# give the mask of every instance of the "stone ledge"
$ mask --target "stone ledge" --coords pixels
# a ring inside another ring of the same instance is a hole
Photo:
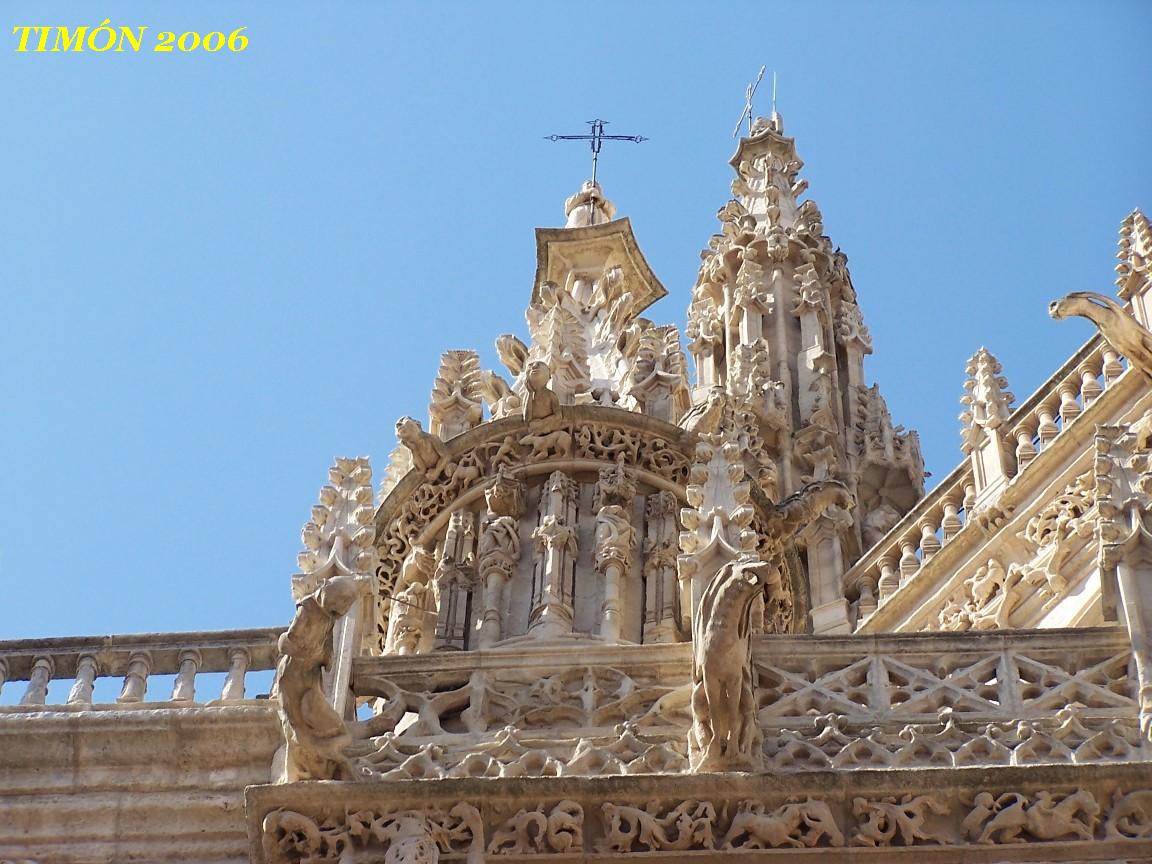
[[[757,848],[753,839],[736,833],[735,816],[752,813],[768,848],[754,854],[774,857],[795,854],[825,861],[908,860],[914,855],[941,862],[988,862],[1004,860],[1006,846],[1020,861],[1152,860],[1152,786],[1147,764],[943,769],[824,771],[793,775],[746,774],[621,776],[596,778],[552,777],[351,783],[317,782],[247,788],[244,799],[252,862],[333,861],[325,837],[344,836],[366,845],[365,854],[382,854],[399,826],[427,822],[426,836],[442,839],[441,857],[466,857],[468,862],[549,858],[576,862],[633,853],[663,861],[702,860]],[[875,822],[886,797],[893,807],[908,804],[908,835],[915,848],[901,850],[904,829],[894,820]],[[1021,817],[1035,807],[1038,823],[1013,840],[1011,795],[1019,795]],[[992,810],[982,822],[974,816],[979,793],[990,793],[1008,815],[997,823]],[[1135,821],[1117,821],[1117,814],[1133,803],[1123,795],[1139,790],[1142,813]],[[1044,821],[1049,792],[1061,815]],[[991,842],[972,842],[982,829],[992,828]],[[936,807],[901,797],[933,796]],[[868,835],[879,831],[881,846],[871,847]],[[796,807],[812,807],[806,815],[790,818]],[[564,839],[564,824],[578,826]],[[720,849],[730,839],[738,848]],[[287,828],[291,819],[306,827]]]

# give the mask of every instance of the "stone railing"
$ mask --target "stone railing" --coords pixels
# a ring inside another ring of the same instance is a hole
[[[970,765],[1078,764],[1152,759],[1152,748],[1139,730],[1136,678],[1128,635],[1122,628],[1085,628],[1081,629],[853,637],[774,637],[758,643],[754,657],[758,673],[759,720],[765,735],[765,758],[770,770],[788,771],[839,768],[963,767]]]
[[[951,472],[844,575],[845,596],[857,605],[856,622],[863,622],[876,608],[917,575],[945,547],[957,538],[969,523],[976,491],[971,464],[967,459]],[[1015,441],[1016,478],[1020,477],[1042,453],[1057,449],[1066,430],[1123,377],[1128,363],[1097,334],[1090,339],[1026,400],[1015,409],[1005,425],[1005,438]]]
[[[117,678],[124,682],[113,702],[103,702],[113,707],[142,703],[182,707],[191,704],[217,702],[231,703],[254,697],[246,693],[245,680],[248,673],[275,669],[277,653],[276,642],[283,627],[241,630],[86,637],[75,637],[0,641],[0,688],[10,688],[17,682],[27,682],[17,705],[0,705],[0,711],[39,709],[49,703],[49,686],[53,681],[70,680],[72,684],[63,704],[51,707],[81,709],[100,706],[102,699],[94,697],[98,678]],[[197,677],[211,673],[225,673],[222,689],[212,693],[197,690]],[[171,676],[171,683],[164,682],[163,692],[157,692],[157,676]]]
[[[1125,632],[1119,628],[879,636],[766,636],[754,640],[759,725],[763,734],[765,767],[774,773],[810,770],[1028,764],[1080,764],[1151,759],[1152,752],[1140,735],[1132,654]],[[357,659],[353,674],[356,695],[380,698],[377,718],[357,726],[353,753],[361,778],[376,780],[557,775],[570,776],[684,772],[690,719],[691,653],[687,643],[622,647],[591,644],[533,652],[487,651]],[[406,712],[411,722],[396,726]]]

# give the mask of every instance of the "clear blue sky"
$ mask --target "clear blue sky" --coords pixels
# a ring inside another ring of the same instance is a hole
[[[587,175],[585,148],[541,140],[545,134],[578,132],[597,115],[650,142],[606,147],[600,177],[670,294],[651,315],[682,324],[699,254],[729,193],[731,151],[745,85],[763,63],[780,72],[780,107],[832,239],[845,250],[876,349],[867,373],[881,384],[895,420],[920,431],[929,468],[940,478],[959,458],[957,417],[966,358],[984,344],[1000,357],[1021,400],[1092,332],[1087,322],[1050,322],[1046,302],[1070,290],[1111,291],[1117,226],[1133,206],[1152,207],[1149,35],[1152,3],[918,3],[673,4],[625,3],[89,2],[5,2],[0,9],[0,159],[4,165],[0,321],[0,509],[0,638],[271,625],[287,622],[299,533],[335,455],[369,455],[382,474],[398,414],[423,416],[441,350],[477,346],[492,365],[494,336],[523,330],[534,265],[534,226],[562,224],[562,202]],[[103,18],[156,31],[247,29],[252,44],[243,54],[14,54],[14,24],[97,25]]]

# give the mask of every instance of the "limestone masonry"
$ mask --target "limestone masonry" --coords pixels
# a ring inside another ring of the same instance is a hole
[[[1032,395],[1016,403],[995,355],[979,347],[964,370],[961,463],[926,495],[918,435],[896,424],[862,364],[873,346],[843,254],[828,238],[779,115],[756,120],[731,161],[735,177],[689,299],[686,332],[643,316],[667,292],[644,258],[630,224],[590,181],[565,203],[566,226],[536,229],[537,271],[526,314],[527,336],[495,339],[503,370],[485,370],[473,349],[444,352],[424,421],[403,416],[378,488],[367,458],[337,458],[302,534],[294,620],[276,629],[0,642],[0,685],[20,689],[19,703],[0,707],[0,860],[40,862],[215,862],[401,864],[511,862],[774,860],[837,862],[1152,862],[1152,228],[1138,210],[1121,224],[1117,299],[1085,291],[1052,300],[1051,317],[1088,316],[1099,330]],[[123,679],[116,702],[92,705],[96,678]],[[254,694],[246,675],[276,669],[272,694]],[[50,681],[73,680],[65,705],[45,705]]]

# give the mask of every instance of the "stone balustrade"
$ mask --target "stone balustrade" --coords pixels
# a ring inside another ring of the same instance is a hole
[[[0,688],[9,689],[25,681],[18,705],[0,706],[0,711],[40,709],[49,702],[49,683],[66,679],[72,683],[63,705],[78,709],[93,707],[97,678],[122,678],[122,687],[112,706],[138,704],[183,706],[215,702],[233,703],[262,694],[253,694],[246,691],[245,680],[248,673],[275,669],[277,654],[276,642],[283,628],[263,628],[243,630],[33,639],[0,642]],[[197,686],[199,676],[211,673],[225,673],[223,688],[214,692]],[[171,684],[165,681],[162,693],[148,684],[159,676],[172,676]]]
[[[907,582],[913,578],[969,524],[977,491],[971,465],[967,460],[950,473],[844,575],[845,596],[856,605],[857,626]],[[1015,476],[1019,478],[1042,453],[1053,448],[1068,428],[1122,378],[1128,363],[1097,333],[1011,414],[1005,426],[1005,439],[1014,443]]]

